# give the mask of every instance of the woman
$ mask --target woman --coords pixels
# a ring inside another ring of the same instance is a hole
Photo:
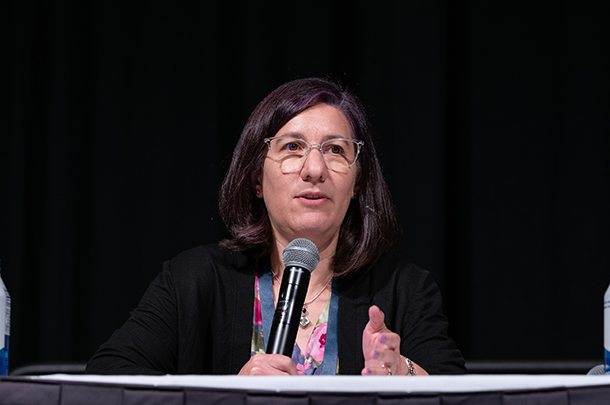
[[[352,94],[321,78],[295,80],[277,88],[257,106],[245,126],[221,190],[220,206],[222,217],[233,237],[216,245],[188,250],[166,264],[126,323],[100,348],[88,365],[88,373],[143,374],[293,374],[424,375],[430,373],[465,373],[463,357],[446,334],[447,323],[440,309],[440,294],[429,273],[387,251],[400,234],[397,218],[373,147],[370,128],[361,104]],[[265,340],[283,276],[282,251],[295,238],[307,238],[317,246],[321,258],[311,278],[292,358],[276,354],[265,354]]]

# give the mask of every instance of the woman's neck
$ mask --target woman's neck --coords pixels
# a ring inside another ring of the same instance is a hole
[[[329,243],[316,245],[319,250],[320,261],[317,266],[311,274],[309,289],[314,290],[325,285],[333,274],[334,271],[332,263],[336,249],[337,241],[335,240]],[[283,257],[283,252],[287,244],[281,243],[276,240],[273,245],[270,258],[272,271],[279,280],[282,280],[284,270]]]

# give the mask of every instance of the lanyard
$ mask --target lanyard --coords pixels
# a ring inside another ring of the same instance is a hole
[[[329,310],[326,340],[324,352],[323,367],[322,375],[335,375],[337,366],[338,350],[337,328],[338,320],[338,305],[339,295],[336,286],[335,280],[333,278],[332,287],[331,300]],[[275,313],[271,270],[259,275],[259,288],[263,326],[263,334],[266,349],[268,341],[273,320],[273,314]]]

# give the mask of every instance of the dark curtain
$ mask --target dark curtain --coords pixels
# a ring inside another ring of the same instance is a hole
[[[165,260],[197,244],[216,242],[226,234],[217,209],[218,190],[243,124],[256,104],[279,84],[296,77],[329,76],[347,85],[364,100],[376,129],[376,145],[405,230],[400,251],[433,273],[442,291],[451,334],[468,359],[598,359],[602,362],[602,296],[610,281],[610,23],[607,1],[314,1],[291,3],[204,1],[10,1],[3,3],[3,64],[0,163],[0,253],[2,276],[12,295],[11,368],[30,362],[86,360],[127,317]]]

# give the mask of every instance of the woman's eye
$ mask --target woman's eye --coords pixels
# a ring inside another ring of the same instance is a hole
[[[286,150],[291,151],[298,151],[300,149],[298,143],[288,143],[285,147]]]
[[[336,145],[331,145],[329,149],[328,148],[329,152],[330,152],[334,154],[341,154],[343,150],[340,146]]]

